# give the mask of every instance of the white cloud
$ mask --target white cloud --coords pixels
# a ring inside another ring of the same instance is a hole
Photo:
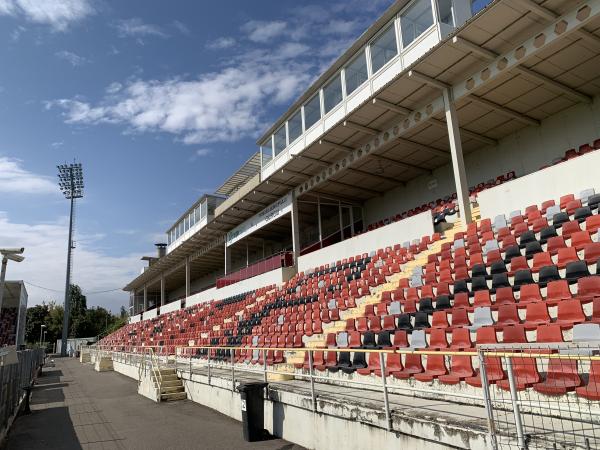
[[[206,47],[211,50],[216,50],[229,48],[233,47],[236,43],[235,39],[231,37],[220,37],[216,39],[207,43]]]
[[[7,15],[15,17],[23,17],[27,20],[32,22],[51,26],[55,31],[65,31],[71,24],[82,20],[95,12],[90,0],[0,0],[0,15]]]
[[[286,31],[287,23],[283,21],[259,21],[253,20],[244,24],[241,29],[245,32],[250,40],[255,42],[264,43],[272,39],[281,35]]]
[[[161,28],[155,25],[146,23],[140,18],[133,18],[129,19],[120,20],[115,24],[119,37],[138,37],[155,36],[164,38],[169,37]]]
[[[52,143],[51,142],[51,147],[56,149],[62,147],[64,145],[64,141],[57,141]]]
[[[90,61],[86,58],[78,55],[74,53],[69,51],[64,50],[55,53],[55,56],[68,62],[74,67],[78,67],[88,63]]]
[[[117,82],[113,82],[106,88],[106,92],[109,94],[115,94],[123,88],[122,84]]]
[[[4,157],[0,157],[0,194],[4,194],[8,193],[13,194],[58,194],[59,192],[57,185],[51,178],[33,173],[24,169],[22,165],[23,161],[15,158]]]
[[[197,150],[196,149],[195,155],[198,157],[202,157],[207,156],[212,153],[212,149],[206,148],[202,148]]]
[[[47,103],[48,107],[59,107],[64,109],[65,122],[70,123],[93,124],[109,123],[125,125],[136,132],[167,132],[189,144],[220,141],[233,141],[255,134],[266,125],[265,112],[269,107],[289,102],[306,84],[310,78],[304,66],[294,63],[275,65],[271,68],[263,61],[256,61],[242,62],[234,67],[228,67],[218,72],[208,73],[192,80],[176,78],[163,81],[155,80],[139,80],[131,82],[113,95],[109,94],[99,103],[95,105],[78,98],[62,99]]]
[[[188,26],[181,22],[177,20],[173,20],[173,26],[181,33],[187,36],[191,36],[191,31]]]
[[[68,236],[68,218],[66,217],[53,221],[25,224],[11,222],[7,214],[0,211],[0,246],[25,246],[25,261],[18,264],[11,264],[7,269],[7,279],[21,279],[34,284],[59,291],[58,293],[46,291],[27,284],[30,305],[37,304],[52,299],[62,302],[64,297],[64,285],[66,265],[66,253],[65,249]],[[140,260],[142,255],[132,254],[118,257],[107,255],[97,248],[98,236],[78,235],[76,239],[77,246],[73,253],[74,269],[72,279],[73,283],[80,285],[84,293],[121,288],[138,275],[142,264]],[[121,305],[128,306],[128,294],[120,291],[88,296],[88,305],[102,305],[117,313]]]

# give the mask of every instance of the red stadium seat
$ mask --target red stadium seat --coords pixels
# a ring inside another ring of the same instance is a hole
[[[458,384],[462,380],[468,378],[473,377],[474,373],[471,356],[453,355],[451,358],[451,367],[450,372],[446,375],[442,375],[438,377],[441,383],[448,384]]]
[[[445,362],[445,358],[444,355],[434,355],[430,354],[426,356],[426,370],[420,373],[416,373],[412,376],[417,380],[423,382],[429,382],[438,377],[447,374],[448,372]]]
[[[576,392],[578,396],[583,397],[589,400],[596,401],[600,401],[600,361],[592,361],[588,380],[587,385],[576,388]]]

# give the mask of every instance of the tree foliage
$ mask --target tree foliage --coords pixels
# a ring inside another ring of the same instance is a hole
[[[70,319],[69,324],[69,337],[78,338],[93,337],[97,336],[101,337],[121,327],[126,323],[128,315],[126,309],[122,306],[119,315],[114,315],[103,307],[88,308],[86,296],[81,291],[80,287],[76,285],[71,285]],[[46,336],[45,341],[50,349],[56,341],[62,337],[64,310],[63,306],[52,300],[35,306],[28,308],[26,326],[26,342],[32,345],[40,342],[41,324],[45,325]]]

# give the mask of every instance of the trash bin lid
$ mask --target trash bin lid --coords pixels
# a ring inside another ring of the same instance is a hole
[[[246,392],[252,390],[259,390],[263,389],[268,386],[268,383],[264,382],[247,382],[243,383],[240,383],[237,387],[237,391],[240,392]]]

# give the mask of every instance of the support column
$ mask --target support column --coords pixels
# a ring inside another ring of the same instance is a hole
[[[248,240],[246,243],[246,267],[250,266],[249,265],[249,249]]]
[[[224,274],[226,275],[230,273],[231,271],[231,249],[228,247],[226,242],[225,241],[224,255],[225,253],[224,266]]]
[[[165,280],[164,276],[161,276],[160,283],[160,306],[164,306],[166,304],[165,285]]]
[[[455,107],[450,91],[447,88],[443,90],[443,94],[445,109],[445,114],[448,131],[453,171],[460,213],[462,219],[464,224],[468,224],[472,221],[468,186],[464,162],[462,146],[457,115]]]
[[[322,231],[321,210],[320,199],[320,195],[317,195],[317,200],[318,230],[318,234],[320,246],[322,249],[322,238],[323,240]]]
[[[341,201],[338,201],[338,212],[339,216],[340,234],[340,241],[343,241],[344,239],[343,228],[343,223],[342,210]]]
[[[185,264],[185,292],[186,298],[190,296],[191,288],[190,289],[191,284],[191,280],[190,265],[189,257],[186,257]]]
[[[349,208],[349,213],[351,228],[351,237],[354,237],[355,233],[354,224],[354,216],[353,212],[354,208],[355,207],[351,206]]]
[[[148,308],[147,290],[147,286],[145,285],[144,284],[143,293],[143,312],[145,312]]]
[[[294,263],[297,268],[298,266],[298,258],[300,254],[300,247],[299,224],[299,219],[298,204],[297,199],[295,193],[293,193],[292,196],[291,222],[292,226],[292,239],[293,247]]]

